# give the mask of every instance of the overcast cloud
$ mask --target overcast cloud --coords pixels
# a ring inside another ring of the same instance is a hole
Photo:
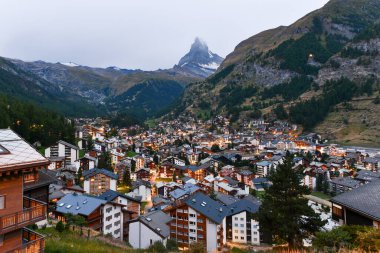
[[[15,58],[28,61],[41,60],[52,62],[73,62],[83,65],[102,67],[115,66],[126,68],[138,68],[146,70],[172,67],[189,49],[195,37],[198,36],[208,43],[210,50],[224,57],[233,50],[236,45],[243,40],[261,31],[281,25],[288,25],[310,12],[323,6],[328,0],[0,0],[0,56]]]

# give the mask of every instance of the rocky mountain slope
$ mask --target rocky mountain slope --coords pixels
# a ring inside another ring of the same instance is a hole
[[[307,131],[318,131],[331,140],[351,144],[379,145],[380,139],[374,138],[371,143],[361,138],[362,134],[355,134],[355,138],[342,138],[343,134],[334,134],[335,129],[320,127],[328,119],[340,119],[331,115],[343,106],[347,119],[340,132],[350,132],[345,130],[349,125],[351,117],[356,109],[346,105],[358,99],[366,99],[371,102],[365,105],[370,106],[375,101],[379,87],[380,60],[378,55],[380,35],[378,22],[380,22],[380,0],[331,0],[322,8],[307,15],[288,27],[283,26],[260,33],[240,43],[231,54],[227,56],[216,73],[208,77],[205,81],[192,84],[186,88],[181,104],[176,108],[175,113],[188,112],[204,118],[219,112],[228,115],[234,120],[243,120],[251,118],[276,116],[303,125]],[[367,122],[356,131],[365,131],[371,126]],[[371,116],[364,111],[361,118]],[[364,102],[359,107],[363,110]]]
[[[224,59],[218,55],[211,52],[205,42],[198,38],[197,37],[192,45],[190,50],[185,56],[181,58],[178,64],[173,67],[174,70],[183,73],[188,73],[197,76],[205,78],[209,76],[214,73],[223,61]]]
[[[124,111],[134,114],[141,118],[149,117],[162,110],[181,95],[186,85],[192,82],[198,81],[215,72],[217,65],[221,63],[222,58],[210,52],[206,44],[197,39],[190,51],[182,60],[186,59],[186,63],[176,66],[171,69],[152,71],[121,69],[116,67],[102,68],[93,68],[72,63],[50,63],[41,61],[31,62],[26,62],[19,60],[1,58],[0,67],[3,71],[5,82],[8,88],[1,90],[5,93],[10,93],[37,103],[53,104],[50,108],[57,109],[64,114],[77,116],[88,115],[99,115]],[[29,92],[19,87],[11,87],[12,80],[16,77],[21,80],[20,84],[27,80]],[[153,103],[151,98],[166,98],[160,103]],[[77,104],[82,104],[85,109],[81,110],[73,110]],[[39,97],[31,96],[35,93],[39,93]],[[14,75],[12,77],[6,75]]]

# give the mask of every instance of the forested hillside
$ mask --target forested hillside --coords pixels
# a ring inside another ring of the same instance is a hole
[[[0,128],[7,128],[9,127],[29,142],[32,143],[39,141],[44,147],[52,144],[58,140],[64,140],[74,144],[74,126],[62,116],[58,114],[38,107],[30,103],[24,102],[13,97],[2,95],[0,95]]]

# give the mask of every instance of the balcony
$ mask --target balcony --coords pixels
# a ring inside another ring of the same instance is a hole
[[[9,232],[26,226],[42,220],[46,219],[47,205],[46,203],[33,199],[27,197],[23,197],[23,203],[24,209],[21,211],[0,217],[0,234],[4,234]]]
[[[44,236],[29,229],[25,228],[24,228],[22,232],[22,236],[23,236],[22,240],[22,245],[19,247],[7,252],[8,253],[43,253],[44,251],[45,243]]]

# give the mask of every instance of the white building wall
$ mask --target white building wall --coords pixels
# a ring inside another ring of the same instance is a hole
[[[260,245],[260,237],[259,226],[259,222],[255,220],[252,219],[251,222],[251,241],[252,239],[251,244],[254,245]]]
[[[117,189],[117,180],[113,179],[110,179],[110,190],[116,191]]]
[[[90,192],[90,181],[89,180],[85,180],[84,183],[83,188],[85,192],[89,194]]]
[[[143,185],[139,186],[139,188],[136,188],[133,192],[137,195],[143,196],[142,197],[142,201],[151,201],[151,189]]]
[[[165,246],[167,241],[166,237],[165,239],[164,239],[154,232],[149,228],[147,226],[140,222],[134,222],[129,224],[129,231],[134,231],[129,233],[129,242],[133,248],[138,249],[136,248],[145,249],[149,247],[149,246],[153,244],[157,241],[161,241]]]
[[[217,224],[214,223],[208,219],[207,218],[206,224],[207,236],[206,240],[207,248],[207,252],[212,253],[217,252]]]
[[[63,157],[65,157],[65,146],[59,143],[58,146],[58,156]]]
[[[51,156],[50,152],[50,148],[51,147],[45,149],[45,157],[50,157]]]
[[[123,218],[122,207],[118,205],[106,204],[103,208],[103,234],[108,235],[106,234],[111,234],[113,238],[119,239],[122,240],[123,238]]]
[[[241,212],[241,213],[233,215],[232,218],[232,241],[238,243],[247,243],[247,238],[246,219],[246,212]]]

